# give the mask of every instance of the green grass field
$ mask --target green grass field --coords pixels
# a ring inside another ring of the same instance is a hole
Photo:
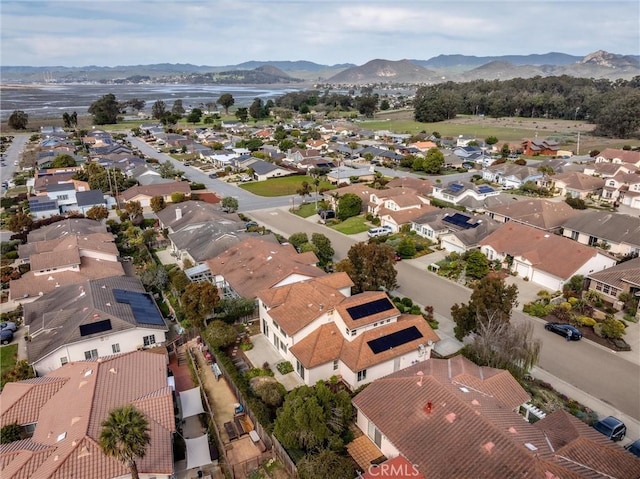
[[[266,197],[274,197],[290,195],[295,195],[297,191],[305,180],[311,185],[312,191],[315,191],[312,178],[308,176],[287,176],[289,177],[275,178],[264,181],[255,182],[240,184],[239,187],[256,195]],[[318,189],[335,189],[335,186],[326,181],[321,181]]]
[[[17,358],[18,344],[11,344],[0,348],[0,375],[2,375],[7,371],[13,368],[17,362]]]
[[[307,203],[303,204],[295,209],[294,214],[303,218],[307,218],[317,213],[316,212],[315,202],[312,203]]]
[[[369,230],[371,226],[365,219],[361,214],[360,216],[348,218],[348,219],[335,225],[329,226],[333,229],[344,234],[350,235],[360,233]]]

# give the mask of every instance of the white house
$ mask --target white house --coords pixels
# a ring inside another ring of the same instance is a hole
[[[503,224],[495,231],[480,241],[480,248],[490,261],[499,260],[513,272],[530,281],[554,291],[562,290],[564,284],[574,275],[581,275],[586,276],[595,272],[601,271],[616,264],[616,259],[610,255],[594,247],[579,244],[572,240],[525,225],[513,222]]]
[[[82,284],[61,287],[24,306],[24,320],[30,339],[27,343],[27,359],[37,373],[43,375],[71,362],[97,359],[119,353],[154,347],[164,343],[167,326],[152,296],[145,291],[140,280],[134,277],[120,276],[87,281]]]
[[[258,295],[261,330],[285,361],[290,361],[305,384],[311,385],[319,380],[338,376],[352,389],[420,361],[429,359],[434,343],[439,339],[422,316],[402,315],[383,291],[373,291],[350,296],[350,285],[338,289],[333,285],[339,277],[329,275],[261,291]]]

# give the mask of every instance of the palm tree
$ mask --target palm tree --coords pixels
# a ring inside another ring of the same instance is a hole
[[[129,468],[132,479],[139,479],[137,465],[134,459],[145,457],[146,449],[150,442],[149,425],[143,413],[130,404],[111,410],[108,416],[102,423],[98,442],[105,455],[115,458]]]

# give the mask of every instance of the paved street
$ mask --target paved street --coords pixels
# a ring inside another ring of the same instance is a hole
[[[633,346],[634,350],[628,353],[617,353],[586,340],[568,344],[563,338],[545,331],[541,320],[524,315],[521,311],[514,311],[513,321],[529,321],[534,323],[534,337],[541,339],[543,344],[539,368],[582,390],[610,407],[611,414],[640,420],[640,364],[638,340]],[[468,302],[470,290],[425,270],[429,260],[407,260],[397,263],[399,288],[397,292],[410,297],[422,305],[432,305],[440,321],[450,321],[450,308],[453,303]],[[297,217],[284,208],[253,211],[247,214],[255,220],[266,225],[275,232],[288,236],[299,231],[323,233],[330,239],[335,250],[337,259],[344,258],[350,247],[357,241],[366,239],[365,233],[348,237],[314,222]],[[640,437],[640,426],[629,427],[629,437]],[[526,291],[527,301],[532,295],[532,284],[520,285]],[[441,336],[444,330],[452,330],[450,323],[448,328],[444,327],[437,331]],[[639,328],[638,323],[629,328]]]

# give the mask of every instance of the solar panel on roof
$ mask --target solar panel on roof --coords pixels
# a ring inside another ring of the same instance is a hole
[[[80,335],[83,336],[99,333],[111,330],[112,328],[111,323],[109,318],[104,320],[98,321],[92,323],[80,325],[79,330],[80,328]]]
[[[356,306],[346,308],[347,313],[350,315],[353,320],[357,320],[371,315],[390,310],[394,308],[393,304],[390,302],[388,298],[382,298],[371,302]]]
[[[453,192],[457,192],[462,190],[464,187],[463,185],[454,183],[454,184],[449,185],[449,190]]]
[[[407,328],[373,340],[366,342],[375,355],[393,348],[423,337],[423,334],[418,330],[416,326],[412,326]]]
[[[495,191],[494,189],[488,186],[484,185],[480,186],[478,188],[479,193],[490,193]]]
[[[143,324],[149,324],[162,326],[166,325],[160,313],[153,299],[148,293],[144,293],[118,289],[114,289],[113,292],[115,298],[118,303],[122,303],[129,304],[136,322]]]
[[[471,219],[472,218],[460,213],[455,213],[454,215],[448,216],[443,217],[443,221],[454,225],[464,229],[475,228],[480,224],[479,222],[471,223],[470,222]]]

